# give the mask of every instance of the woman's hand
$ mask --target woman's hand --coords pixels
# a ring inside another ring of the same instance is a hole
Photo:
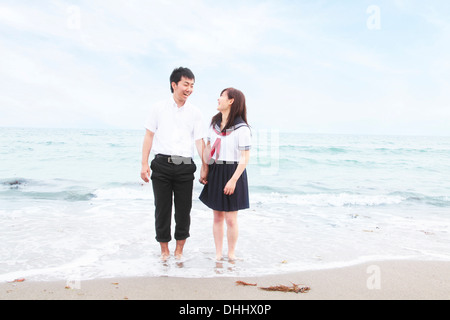
[[[208,179],[209,166],[205,163],[204,163],[201,168],[201,170],[199,182],[202,184],[206,185],[208,183],[207,179]]]
[[[226,195],[230,195],[234,194],[234,193],[236,186],[236,180],[232,179],[230,180],[229,180],[224,189],[224,194]]]

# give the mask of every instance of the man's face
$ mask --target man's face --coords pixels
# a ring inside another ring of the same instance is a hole
[[[172,87],[174,91],[174,95],[175,99],[181,102],[186,102],[187,98],[192,94],[194,86],[195,81],[193,79],[189,79],[185,77],[182,77],[180,81],[176,84],[175,82],[172,83]]]

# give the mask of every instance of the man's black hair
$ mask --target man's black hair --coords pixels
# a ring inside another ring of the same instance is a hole
[[[180,68],[176,68],[172,73],[170,77],[170,87],[172,94],[174,91],[172,87],[172,82],[175,82],[177,85],[179,81],[180,81],[182,77],[184,77],[188,79],[193,80],[195,81],[195,77],[193,73],[190,69],[182,67],[178,67]]]

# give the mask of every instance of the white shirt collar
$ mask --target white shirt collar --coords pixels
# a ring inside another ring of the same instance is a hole
[[[172,105],[175,109],[176,110],[184,110],[186,106],[187,107],[189,103],[187,100],[183,106],[179,107],[178,106],[176,102],[173,97],[172,95],[171,99]]]

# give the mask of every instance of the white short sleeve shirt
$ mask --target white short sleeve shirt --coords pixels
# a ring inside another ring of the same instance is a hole
[[[187,101],[184,106],[179,108],[173,99],[173,98],[157,103],[153,106],[145,123],[145,128],[155,133],[153,141],[152,150],[155,154],[174,155],[185,157],[194,157],[194,151],[195,141],[202,139],[206,136],[205,128],[202,115],[199,109]]]
[[[216,125],[210,126],[207,140],[210,142],[213,154],[212,155],[212,159],[219,161],[232,162],[240,162],[241,152],[242,151],[251,149],[251,131],[247,124],[241,123],[228,130],[227,131],[226,135],[220,134],[220,128]]]

